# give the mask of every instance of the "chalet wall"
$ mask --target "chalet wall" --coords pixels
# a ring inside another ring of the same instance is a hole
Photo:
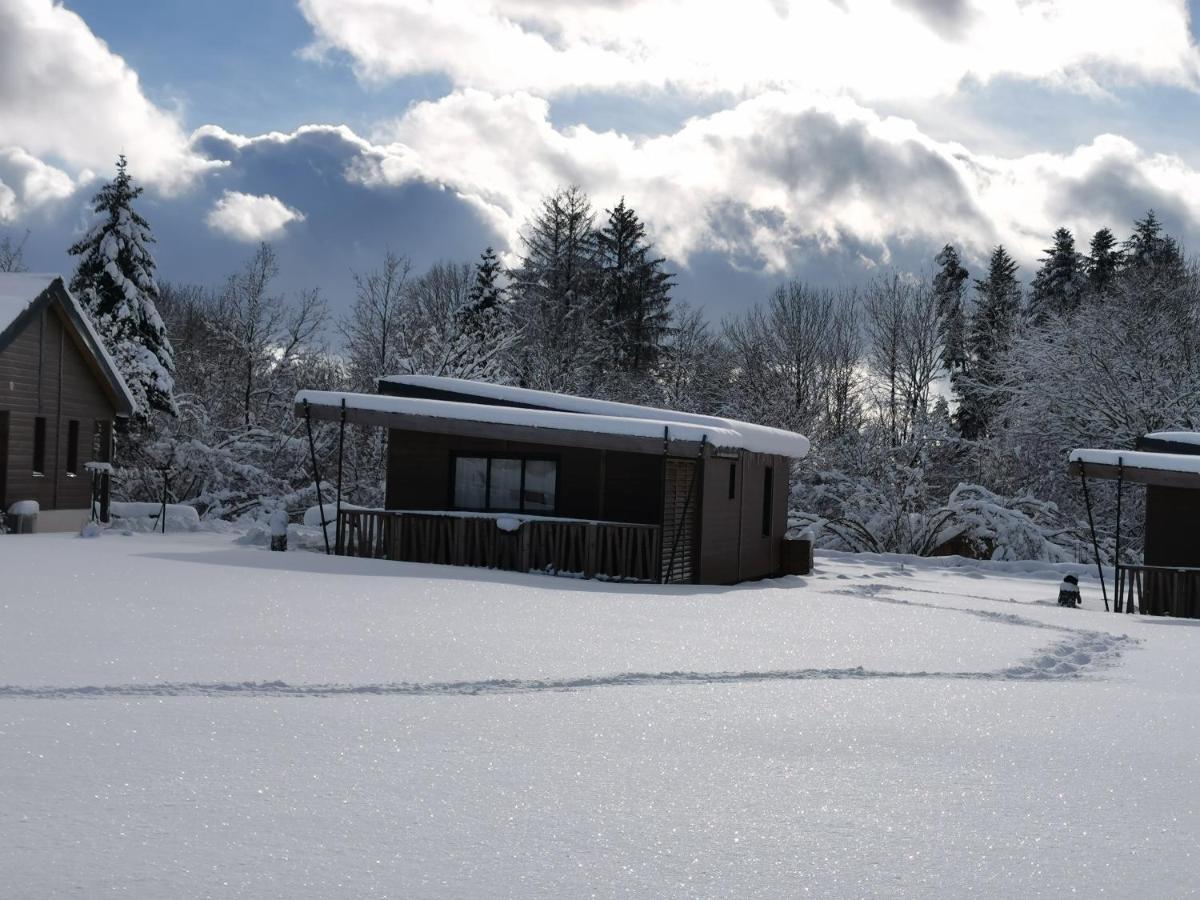
[[[1145,565],[1155,565],[1200,567],[1200,490],[1151,486],[1147,490],[1145,550]]]
[[[742,525],[741,516],[745,492],[743,482],[745,467],[741,458],[744,453],[735,458],[707,457],[703,468],[702,514],[700,556],[700,582],[710,584],[735,583],[738,579],[738,565]],[[733,474],[733,498],[730,497],[730,477],[731,469]]]
[[[25,327],[0,353],[0,410],[8,412],[7,456],[0,501],[6,506],[17,500],[33,499],[45,509],[81,509],[89,507],[91,491],[84,464],[93,459],[93,437],[97,420],[113,421],[116,409],[103,390],[79,345],[53,303],[31,318]],[[41,416],[46,418],[45,466],[41,477],[33,474],[35,418]],[[69,421],[79,421],[78,473],[73,477],[67,473]]]
[[[558,460],[557,516],[634,523],[658,523],[662,458],[652,455],[563,447],[396,430],[389,430],[386,504],[389,509],[442,510],[452,508],[452,460],[454,454],[534,456]],[[604,489],[601,493],[602,473]]]
[[[790,461],[784,457],[743,452],[741,462],[743,470],[741,481],[740,524],[741,531],[738,570],[738,580],[758,578],[778,574],[781,567],[781,544],[786,529],[788,496],[790,477]],[[769,467],[772,471],[772,496],[769,534],[763,535],[764,475]]]

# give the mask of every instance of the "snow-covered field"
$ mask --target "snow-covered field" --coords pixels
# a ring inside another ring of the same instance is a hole
[[[1103,614],[1093,576],[1084,580],[1085,610],[1052,605],[1064,567],[935,563],[823,554],[816,575],[727,588],[639,587],[267,551],[233,544],[229,535],[108,535],[92,541],[60,535],[0,539],[0,897],[39,897],[944,896],[1188,896],[1200,890],[1200,623]]]

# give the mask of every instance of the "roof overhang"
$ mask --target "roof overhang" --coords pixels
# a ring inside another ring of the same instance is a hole
[[[705,445],[720,449],[720,429],[705,430],[679,423],[667,422],[640,422],[630,428],[614,418],[538,410],[529,410],[442,401],[323,391],[302,391],[296,396],[295,415],[322,421],[342,421],[353,424],[419,432],[507,441],[548,446],[585,448],[675,456],[697,456]]]
[[[1072,452],[1069,462],[1069,473],[1074,476],[1085,476],[1090,479],[1109,480],[1122,480],[1126,482],[1155,486],[1190,489],[1200,489],[1200,457],[1187,455],[1150,452],[1090,449],[1080,449]]]

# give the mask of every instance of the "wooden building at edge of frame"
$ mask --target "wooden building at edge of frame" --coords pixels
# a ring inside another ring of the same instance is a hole
[[[92,515],[93,479],[88,463],[112,463],[114,420],[132,415],[134,399],[86,314],[58,276],[23,273],[0,273],[0,514],[19,501],[37,501],[39,508],[38,531],[76,530]]]
[[[448,378],[400,376],[380,380],[378,395],[302,392],[297,398],[297,414],[340,421],[344,399],[346,422],[381,426],[388,430],[386,509],[392,527],[411,533],[383,541],[391,547],[364,555],[517,569],[528,567],[617,578],[678,583],[727,584],[780,574],[792,461],[806,455],[809,442],[801,435],[730,420]],[[418,527],[429,541],[439,529],[449,550],[430,552],[410,536]],[[355,542],[345,529],[365,514],[349,512],[338,530],[339,553]],[[502,547],[469,548],[495,539],[513,543],[511,555]],[[525,536],[496,534],[497,520]],[[522,539],[534,543],[523,558],[516,548]]]
[[[1114,611],[1200,618],[1200,433],[1158,432],[1139,438],[1134,451],[1083,449],[1073,451],[1069,463],[1070,474],[1081,479],[1118,482],[1124,491],[1130,485],[1145,486],[1144,556],[1142,565],[1121,564],[1115,567]],[[1119,533],[1121,526],[1115,521],[1108,523]]]

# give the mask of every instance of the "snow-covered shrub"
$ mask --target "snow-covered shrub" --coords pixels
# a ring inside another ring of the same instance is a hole
[[[813,528],[819,547],[857,552],[900,553],[927,556],[953,553],[982,559],[1067,562],[1079,560],[1085,536],[1076,528],[1064,526],[1056,504],[1024,495],[1005,497],[976,484],[958,484],[943,503],[936,503],[923,466],[894,463],[871,476],[852,476],[840,471],[819,473],[800,483],[793,496],[792,528]]]
[[[927,543],[936,551],[951,545],[975,558],[1002,560],[1038,560],[1052,562],[1072,562],[1078,560],[1082,537],[1075,529],[1062,527],[1057,504],[1028,496],[1002,497],[979,485],[960,484],[951,494],[946,505],[928,516]]]

